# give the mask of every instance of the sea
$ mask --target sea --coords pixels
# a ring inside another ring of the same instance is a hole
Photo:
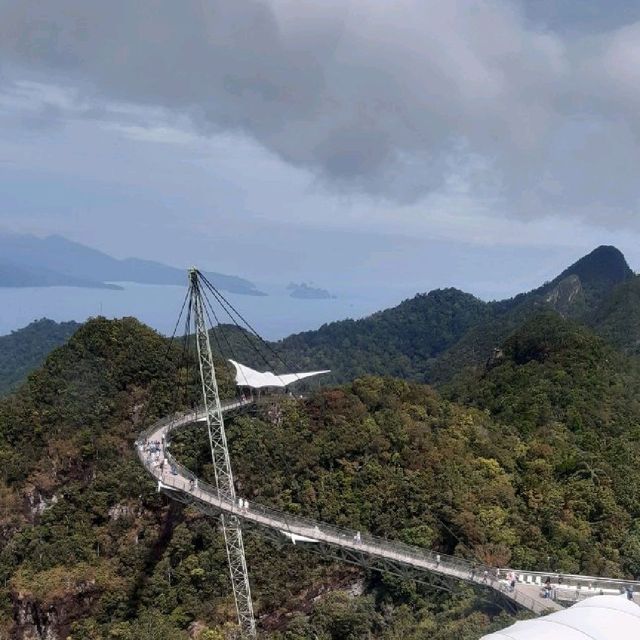
[[[81,322],[96,315],[112,318],[132,316],[166,335],[172,335],[186,292],[185,286],[151,285],[117,281],[122,290],[80,288],[74,287],[0,288],[0,335],[4,335],[25,326],[34,320],[46,317],[59,322],[73,320]],[[395,305],[409,295],[405,292],[356,289],[334,292],[337,297],[329,299],[300,299],[291,297],[285,287],[256,283],[260,290],[266,292],[267,296],[249,296],[223,292],[225,296],[263,337],[270,340],[276,340],[301,331],[316,329],[326,323],[347,318],[357,319],[384,308]],[[229,322],[223,311],[218,309],[221,322]]]

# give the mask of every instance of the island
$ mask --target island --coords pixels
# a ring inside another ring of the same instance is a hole
[[[331,294],[328,290],[314,286],[313,283],[304,283],[304,282],[297,284],[292,282],[286,287],[290,292],[290,297],[302,299],[334,299],[337,297]]]

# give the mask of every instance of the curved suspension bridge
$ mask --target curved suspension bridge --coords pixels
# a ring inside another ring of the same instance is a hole
[[[222,404],[219,397],[209,337],[204,320],[207,300],[203,297],[201,278],[210,285],[194,268],[190,273],[190,299],[187,330],[193,310],[204,402],[203,409],[180,413],[161,419],[146,429],[136,441],[136,450],[142,463],[157,483],[158,490],[181,502],[193,505],[203,512],[220,517],[221,527],[224,534],[239,624],[244,637],[256,637],[256,631],[241,529],[247,526],[257,527],[281,541],[289,541],[321,555],[359,565],[363,568],[388,572],[424,583],[436,588],[452,591],[456,582],[465,582],[486,590],[510,609],[522,608],[537,614],[560,609],[569,604],[593,595],[627,593],[631,598],[640,588],[640,582],[580,575],[563,575],[506,568],[497,569],[456,557],[289,514],[236,497],[224,427],[224,414],[246,408],[254,400],[241,400]],[[216,487],[205,483],[174,459],[169,449],[173,431],[204,421],[207,425],[215,475]],[[219,292],[211,287],[212,293],[227,302]]]
[[[216,488],[204,482],[174,459],[169,449],[172,432],[205,420],[205,412],[201,410],[177,414],[154,423],[136,441],[137,452],[142,463],[155,480],[159,490],[182,502],[192,504],[204,512],[217,514],[224,513],[235,516],[246,523],[270,530],[282,538],[329,557],[334,557],[371,569],[386,571],[423,582],[435,587],[452,589],[451,579],[474,584],[497,592],[500,597],[536,614],[562,608],[561,602],[568,603],[593,595],[619,593],[629,588],[640,589],[640,582],[596,577],[513,570],[502,568],[497,576],[495,569],[452,556],[366,534],[353,530],[296,516],[254,503],[244,506],[244,500],[232,502],[218,495]],[[241,409],[252,403],[247,401],[233,401],[222,406],[225,413]],[[552,578],[555,598],[543,597],[543,580],[548,576]],[[512,572],[516,575],[517,585],[512,591],[505,577]]]

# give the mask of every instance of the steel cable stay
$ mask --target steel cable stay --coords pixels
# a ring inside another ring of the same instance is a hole
[[[203,307],[211,329],[210,334],[213,335],[219,353],[225,361],[226,360],[238,362],[239,359],[236,353],[232,343],[229,339],[225,325],[219,318],[214,305],[204,291],[200,289],[202,300],[204,304]],[[248,343],[251,348],[266,365],[267,367],[271,366],[263,352],[259,350],[249,337],[246,331],[238,324],[233,316],[225,305],[218,296],[216,288],[210,289],[208,285],[207,288],[242,336]],[[250,387],[250,382],[246,377],[245,372],[241,369],[237,371],[237,375],[242,377],[247,387]],[[226,345],[226,349],[221,343],[218,333]],[[240,385],[238,385],[238,397],[242,397],[239,390]],[[275,374],[278,379],[283,382],[281,377],[277,374]]]
[[[183,395],[183,401],[184,405],[188,406],[189,402],[190,365],[189,339],[190,333],[192,306],[190,300],[187,308],[187,312],[185,317],[184,332],[182,339],[182,348],[180,366],[184,368],[184,381],[182,385]],[[189,295],[189,290],[186,294]],[[180,384],[180,377],[178,381]]]
[[[209,320],[211,328],[211,334],[213,334],[219,352],[223,359],[230,359],[237,360],[236,354],[230,341],[224,329],[224,325],[220,321],[213,306],[207,296],[203,296],[205,312]],[[218,335],[218,331],[227,345],[228,353],[226,353],[220,342]],[[214,318],[217,325],[214,325],[209,314],[209,310]],[[245,381],[248,385],[248,381],[245,378]],[[240,395],[239,390],[238,391],[238,395]]]
[[[177,319],[172,332],[167,343],[167,347],[162,359],[163,365],[167,365],[176,335],[179,326],[187,304],[190,298],[190,292],[187,290],[180,308]],[[148,415],[149,403],[148,401],[144,403],[140,421],[144,426]],[[172,400],[173,406],[173,410],[176,411],[178,407],[176,400],[175,390],[174,389]]]
[[[290,371],[291,369],[287,363],[260,335],[226,299],[203,275],[202,277],[207,288],[226,313],[241,334],[267,366],[271,367],[272,365],[262,352],[249,337],[246,330],[237,323],[232,314],[233,311],[243,322],[249,331],[251,335],[255,336],[261,344],[264,344]],[[287,477],[293,477],[291,466],[289,459],[285,453],[281,459],[284,464],[287,473]],[[222,333],[222,326],[208,298],[204,296],[205,304],[208,305]],[[232,358],[237,361],[232,345],[227,342]],[[248,387],[249,383],[241,368],[237,374],[242,376]],[[273,374],[284,384],[282,377],[278,373]]]
[[[289,370],[293,369],[290,362],[285,359],[283,355],[268,342],[261,335],[227,299],[221,292],[217,289],[205,278],[205,284],[223,307],[230,309],[227,313],[235,315],[251,334],[257,338],[258,342]],[[237,327],[242,328],[238,322],[234,319],[234,323]]]
[[[265,364],[266,366],[275,368],[269,361],[264,354],[249,337],[250,335],[256,338],[260,344],[273,354],[288,368],[288,365],[278,352],[266,341],[259,334],[244,318],[223,295],[205,276],[201,276],[205,286],[224,311],[238,331],[243,337],[250,347]],[[274,372],[274,374],[282,383],[282,379],[279,374]],[[211,306],[211,302],[205,297],[206,302]],[[223,325],[219,323],[221,333]],[[241,326],[240,322],[245,325]]]

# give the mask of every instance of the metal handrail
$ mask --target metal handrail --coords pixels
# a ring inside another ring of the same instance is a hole
[[[171,469],[169,474],[159,473],[143,450],[144,443],[155,434],[161,433],[166,443],[170,441],[170,435],[174,430],[195,422],[205,416],[204,411],[196,409],[179,413],[159,420],[144,431],[136,441],[136,448],[141,461],[151,474],[165,486],[189,494],[193,498],[239,517],[295,535],[300,535],[396,562],[435,573],[452,576],[464,581],[498,590],[520,605],[536,613],[541,613],[551,606],[550,601],[541,602],[517,589],[511,591],[498,575],[512,571],[516,574],[546,577],[559,575],[555,573],[534,572],[505,568],[496,573],[496,569],[480,563],[476,563],[459,557],[437,552],[347,528],[316,521],[310,518],[291,514],[254,502],[245,510],[220,497],[215,487],[199,479],[172,456],[167,447],[163,447],[163,454]],[[624,589],[628,585],[639,587],[640,583],[634,581],[584,576],[563,576],[564,583],[557,588],[569,586],[573,582],[595,585],[599,588],[612,588]],[[222,409],[226,412],[248,405],[251,401],[242,400],[225,404]]]

